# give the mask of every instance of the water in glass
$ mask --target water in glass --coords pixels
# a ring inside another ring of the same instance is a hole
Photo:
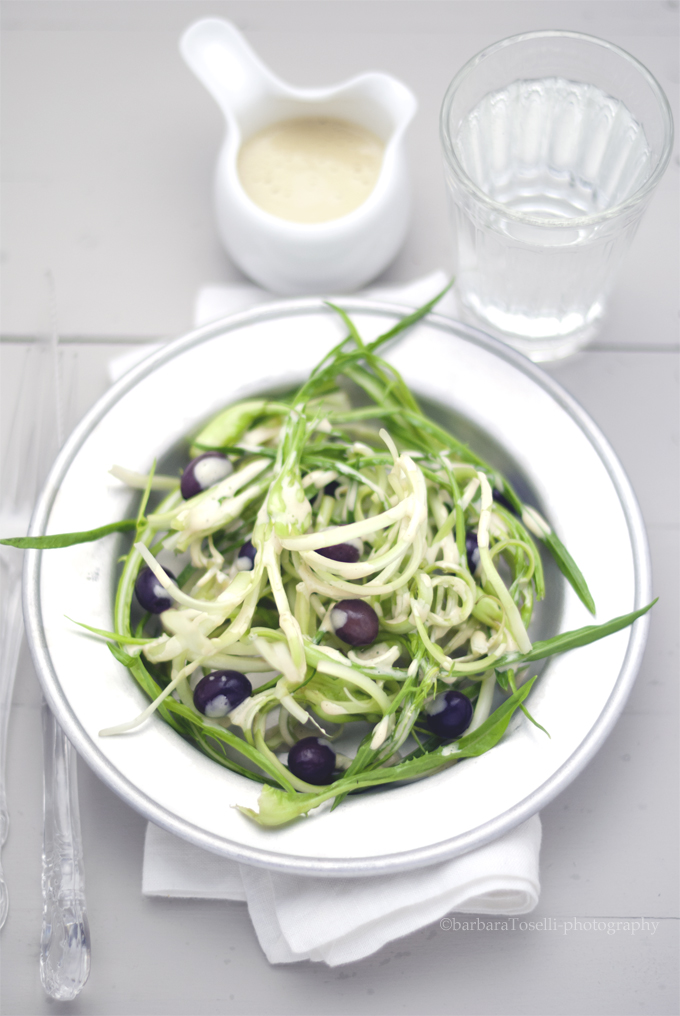
[[[458,257],[457,276],[459,295],[465,307],[494,330],[533,341],[577,338],[578,346],[590,337],[602,315],[609,284],[639,222],[640,208],[622,224],[618,213],[616,228],[605,212],[617,208],[639,189],[651,172],[652,157],[645,133],[624,103],[594,86],[557,77],[518,81],[488,94],[461,120],[453,146],[462,169],[481,194],[470,200],[463,199],[449,172]]]

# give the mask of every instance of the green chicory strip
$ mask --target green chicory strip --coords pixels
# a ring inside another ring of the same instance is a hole
[[[559,569],[566,578],[581,600],[591,613],[595,615],[595,605],[591,594],[583,575],[570,554],[554,532],[550,532],[543,537],[543,541],[549,550]]]
[[[654,606],[659,598],[655,598],[652,602],[637,610],[615,618],[600,625],[587,626],[573,631],[562,633],[549,639],[535,642],[530,652],[524,655],[518,654],[510,654],[502,659],[495,665],[498,670],[525,665],[558,654],[587,645],[627,627],[644,615]]]
[[[0,544],[22,549],[37,549],[42,550],[68,547],[88,542],[94,542],[112,533],[119,532],[127,532],[136,528],[137,520],[128,519],[108,524],[92,530],[86,531],[35,537],[21,537],[0,539]]]

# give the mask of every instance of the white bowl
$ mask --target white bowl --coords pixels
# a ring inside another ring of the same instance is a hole
[[[497,837],[542,808],[576,776],[607,737],[630,691],[644,648],[648,618],[599,642],[547,660],[528,702],[531,712],[550,732],[550,739],[518,713],[495,749],[412,785],[350,797],[334,813],[327,804],[307,818],[275,830],[258,827],[232,806],[254,806],[261,786],[208,760],[155,715],[135,732],[100,739],[99,730],[135,716],[148,702],[125,668],[112,657],[104,643],[75,626],[68,618],[110,630],[122,536],[55,551],[27,551],[25,570],[25,615],[29,642],[46,698],[76,749],[100,777],[126,801],[157,824],[213,852],[272,869],[318,875],[366,875],[403,870],[461,854]],[[635,610],[650,601],[650,571],[645,531],[630,484],[609,445],[582,409],[549,377],[516,352],[470,327],[433,315],[417,324],[387,355],[419,396],[427,398],[475,449],[524,485],[584,570],[602,621]],[[139,471],[186,445],[186,436],[227,402],[298,381],[347,333],[338,317],[319,298],[275,304],[226,319],[171,343],[121,379],[84,419],[59,456],[34,512],[31,534],[85,530],[131,516],[138,498],[107,473],[114,461]],[[590,614],[547,559],[548,596],[531,629],[537,638],[593,623]],[[391,327],[404,309],[352,299],[342,302],[367,342]],[[608,527],[605,540],[584,503],[584,491]]]

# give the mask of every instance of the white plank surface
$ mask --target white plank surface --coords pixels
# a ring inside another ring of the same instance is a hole
[[[609,319],[593,349],[548,370],[586,407],[612,443],[634,483],[649,530],[657,604],[641,673],[620,722],[591,765],[543,812],[542,901],[531,921],[551,920],[554,931],[442,931],[437,925],[392,944],[368,960],[332,971],[313,963],[271,968],[260,951],[243,904],[146,900],[140,894],[144,821],[80,766],[80,789],[93,955],[92,975],[80,999],[59,1009],[72,1014],[311,1014],[672,1014],[678,1011],[677,963],[678,525],[678,145],[671,165],[643,222],[614,295]],[[202,284],[240,278],[217,245],[209,185],[222,128],[218,111],[178,58],[177,38],[191,20],[211,13],[232,18],[278,74],[300,85],[331,83],[368,68],[389,70],[413,87],[421,106],[409,140],[416,199],[414,223],[404,250],[384,278],[404,282],[448,263],[449,241],[437,136],[438,109],[445,86],[463,61],[495,38],[550,24],[599,34],[629,49],[655,72],[677,112],[677,3],[646,0],[596,2],[441,2],[384,0],[280,2],[18,2],[4,0],[3,31],[2,337],[0,363],[3,428],[12,412],[13,382],[25,349],[19,340],[46,328],[44,272],[56,276],[61,331],[76,340],[64,353],[77,361],[77,380],[70,401],[72,417],[85,410],[107,386],[106,362],[136,340],[176,335],[189,328],[195,291]],[[2,858],[13,897],[10,917],[1,937],[2,1012],[19,1016],[55,1012],[39,986],[41,770],[39,688],[25,651],[16,690],[8,771],[13,828]],[[648,926],[636,932],[586,929],[586,923],[644,920]]]

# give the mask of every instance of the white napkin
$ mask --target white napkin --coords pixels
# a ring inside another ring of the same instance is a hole
[[[145,843],[142,892],[149,896],[246,901],[260,945],[270,963],[289,963],[303,960],[322,961],[332,967],[365,958],[389,942],[445,917],[451,912],[515,916],[527,913],[536,907],[540,891],[538,862],[541,837],[540,817],[536,815],[504,836],[483,847],[448,861],[400,874],[349,878],[312,877],[280,874],[231,861],[198,848],[149,823]],[[449,930],[452,922],[442,921],[442,930]]]
[[[227,316],[247,310],[282,298],[250,283],[237,284],[218,284],[206,285],[199,290],[194,305],[194,323],[196,327],[206,325]],[[389,303],[399,303],[417,307],[431,299],[445,287],[450,279],[443,270],[437,270],[407,285],[365,288],[354,295],[361,297]],[[142,345],[110,361],[108,367],[110,381],[116,381],[150,354],[166,344],[157,342]],[[454,293],[450,290],[436,306],[436,312],[457,318],[457,303]],[[342,295],[330,299],[342,303]]]
[[[246,901],[261,946],[270,963],[288,963],[304,960],[325,961],[330,967],[355,961],[373,953],[389,942],[454,913],[514,916],[530,912],[537,904],[540,892],[539,876],[540,820],[538,814],[499,839],[461,857],[412,871],[391,875],[350,878],[322,878],[280,874],[231,861],[198,848],[149,823],[145,842],[142,891],[148,896]],[[198,293],[193,312],[197,326],[278,298],[252,284],[204,286]],[[444,271],[437,271],[408,285],[365,289],[357,296],[418,307],[444,288],[448,280]],[[142,347],[111,362],[108,368],[113,381],[155,349],[157,345]],[[456,299],[450,291],[437,306],[437,312],[456,316]]]
[[[252,284],[247,283],[236,285],[206,285],[199,290],[194,306],[194,322],[197,327],[209,323],[227,315],[248,309],[257,305],[282,299]],[[437,270],[408,284],[367,287],[353,295],[383,302],[404,304],[415,307],[422,305],[442,290],[450,280],[443,270]],[[454,293],[451,289],[436,306],[436,312],[454,317],[457,312],[457,304]],[[336,302],[342,303],[342,295],[329,298]]]

